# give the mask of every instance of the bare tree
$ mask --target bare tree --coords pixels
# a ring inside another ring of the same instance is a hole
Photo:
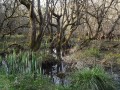
[[[2,35],[3,38],[5,35],[11,35],[17,32],[18,29],[23,28],[29,28],[27,18],[25,15],[27,13],[20,13],[19,15],[19,11],[18,11],[20,7],[19,8],[20,4],[15,0],[10,1],[12,0],[4,0],[3,4],[2,2],[2,6],[3,10],[2,13],[0,13],[2,17],[1,16],[0,27],[0,32]],[[19,20],[19,18],[23,19],[21,18],[26,18],[26,22],[19,24],[20,21]]]
[[[104,38],[102,36],[106,35],[106,37],[108,36],[114,31],[117,24],[119,20],[119,14],[117,14],[118,16],[118,18],[109,18],[111,14],[110,14],[111,9],[113,9],[117,11],[120,11],[114,7],[118,4],[116,1],[117,0],[102,0],[98,1],[90,0],[44,0],[45,4],[46,5],[42,6],[42,0],[37,0],[37,2],[36,4],[34,0],[19,0],[20,3],[24,5],[28,9],[29,13],[30,24],[31,28],[30,32],[31,38],[30,42],[31,44],[31,49],[36,51],[37,49],[38,51],[41,46],[44,34],[48,33],[49,31],[50,37],[50,50],[52,54],[53,52],[53,48],[56,48],[58,58],[59,57],[61,56],[61,51],[65,52],[66,51],[69,44],[68,44],[70,40],[73,33],[79,31],[80,27],[84,27],[83,29],[88,32],[90,41],[91,40],[100,38]],[[109,26],[110,26],[109,29],[107,29],[105,28]],[[37,30],[37,27],[39,27],[39,30]],[[112,25],[110,24],[108,23],[112,23]]]

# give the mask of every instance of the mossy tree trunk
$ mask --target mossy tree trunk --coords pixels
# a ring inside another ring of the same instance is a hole
[[[45,18],[43,17],[41,9],[40,0],[38,0],[38,9],[37,14],[38,12],[38,18],[37,16],[34,9],[35,5],[34,7],[35,3],[35,1],[33,0],[32,1],[26,0],[19,0],[22,5],[23,3],[24,7],[25,5],[29,12],[30,24],[31,29],[30,27],[31,31],[30,29],[30,47],[32,51],[36,51],[39,50],[39,49],[41,45],[44,34],[44,30],[46,25],[45,26],[46,15]],[[36,24],[37,25],[38,23],[39,27],[39,31],[37,32]],[[46,13],[47,15],[47,12]]]

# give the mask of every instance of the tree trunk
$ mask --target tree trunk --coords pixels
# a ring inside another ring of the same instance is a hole
[[[35,20],[36,22],[35,18],[34,5],[34,0],[32,0],[32,2],[30,10],[30,25],[31,27],[30,36],[31,34],[30,39],[30,43],[31,41],[30,46],[32,50],[33,50],[35,46],[36,42],[36,24]]]

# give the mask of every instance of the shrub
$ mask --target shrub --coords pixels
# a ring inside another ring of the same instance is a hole
[[[86,68],[79,72],[75,74],[72,80],[71,90],[116,90],[113,80],[111,79],[110,75],[109,75],[101,68],[96,67],[90,70],[89,68]]]

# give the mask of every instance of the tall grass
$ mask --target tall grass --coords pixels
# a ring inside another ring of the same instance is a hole
[[[42,60],[42,58],[39,58],[39,61],[38,58],[35,53],[31,52],[22,52],[18,54],[17,55],[14,51],[13,54],[11,54],[7,56],[7,60],[9,67],[9,74],[16,74],[20,73],[23,74],[30,73],[34,73],[35,72],[40,73],[41,69],[40,71],[40,64]]]
[[[72,78],[70,82],[72,83],[66,87],[65,85],[64,87],[60,85],[58,86],[57,86],[52,83],[51,84],[50,78],[48,78],[44,76],[41,75],[41,69],[40,67],[42,60],[51,58],[49,55],[41,53],[39,55],[35,53],[31,52],[21,52],[18,54],[15,52],[13,52],[13,54],[8,55],[6,60],[7,60],[9,67],[8,65],[9,70],[9,74],[8,77],[2,76],[0,76],[1,80],[2,79],[0,83],[0,90],[4,89],[5,90],[116,90],[114,82],[111,78],[110,75],[105,72],[102,68],[98,67],[92,68],[93,69],[86,68],[78,72],[74,72],[76,73],[73,75],[71,76],[74,76],[69,78]],[[94,50],[92,51],[91,49],[91,51],[94,55]],[[2,60],[0,57],[0,61]],[[12,77],[10,76],[13,75]]]
[[[110,75],[109,75],[101,68],[96,67],[90,70],[89,68],[86,68],[79,72],[75,74],[72,80],[71,90],[116,90],[113,80],[111,79]]]
[[[0,85],[0,90],[54,90],[56,89],[55,84],[54,86],[52,82],[51,84],[50,78],[45,77],[47,76],[42,76],[41,73],[41,63],[47,55],[46,54],[44,55],[43,53],[39,53],[39,57],[38,54],[31,52],[20,52],[18,55],[14,50],[14,52],[6,57],[7,63],[8,63],[9,73],[8,71],[8,76],[5,75],[5,73],[0,76],[1,80]],[[2,71],[6,71],[2,69],[4,68],[0,68],[1,70]],[[2,58],[0,58],[0,61],[2,61]]]

